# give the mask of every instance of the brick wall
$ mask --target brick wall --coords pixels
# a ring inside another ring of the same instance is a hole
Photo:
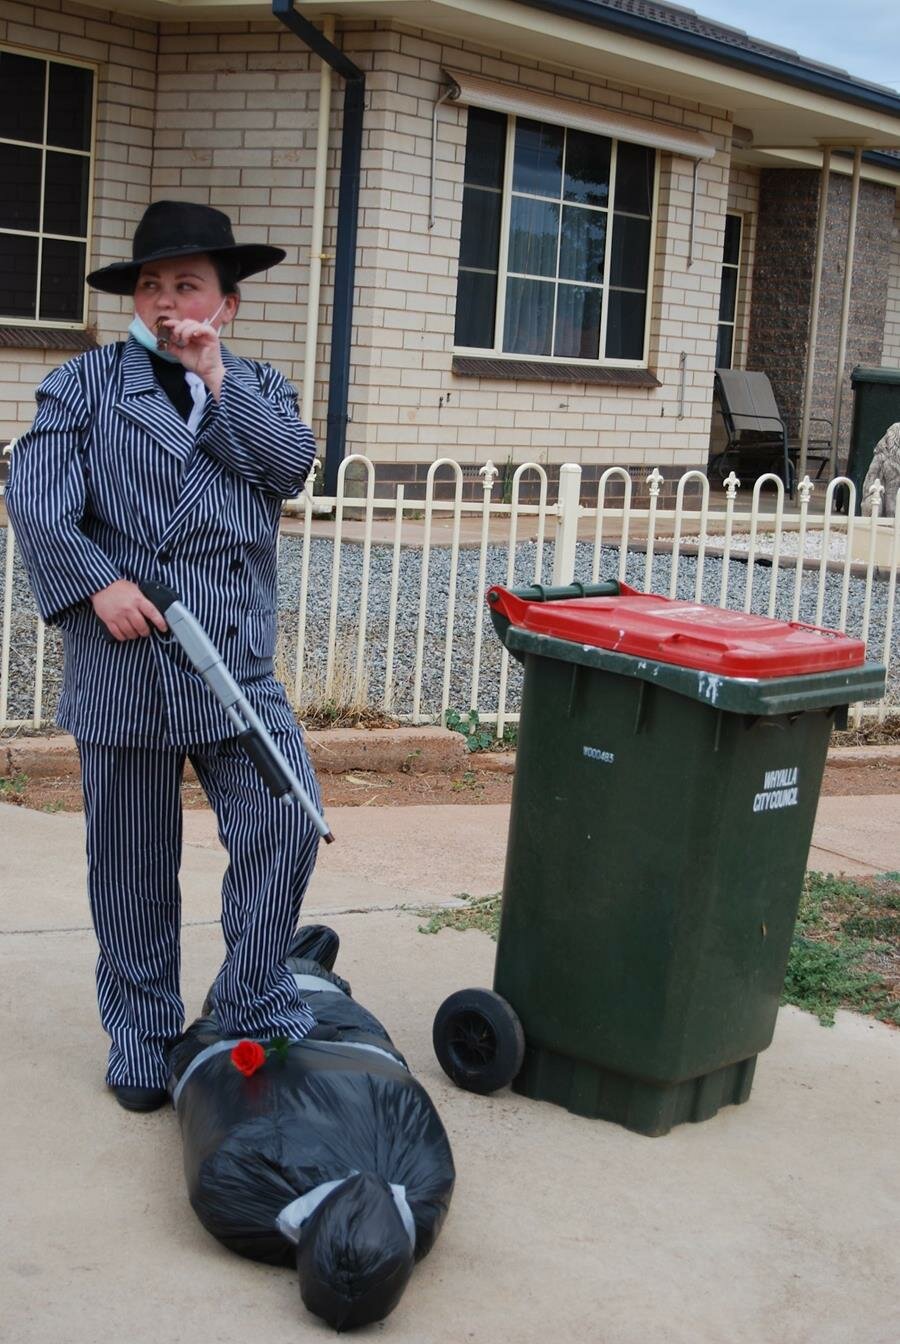
[[[234,353],[271,361],[299,385],[303,367],[320,62],[277,22],[265,22],[160,25],[157,126],[151,196],[200,201],[227,211],[238,241],[263,241],[284,248],[288,256],[278,267],[243,282],[240,312],[227,340]],[[332,131],[325,251],[333,256],[339,132]],[[330,336],[330,308],[319,333],[319,369],[327,369],[327,343]],[[317,382],[315,431],[324,435],[325,380]],[[325,264],[322,275],[323,297],[327,300],[334,266]],[[336,87],[333,105],[340,108],[341,89]]]
[[[747,367],[768,373],[777,402],[792,429],[799,423],[803,392],[813,269],[814,265],[818,178],[814,172],[762,169],[759,178],[759,206],[753,279],[753,299],[747,351]]]
[[[713,352],[709,315],[716,313],[726,180],[727,123],[689,103],[652,102],[631,89],[575,82],[550,69],[523,67],[466,44],[442,44],[417,32],[378,24],[350,24],[338,37],[343,49],[368,73],[348,448],[384,462],[426,462],[448,454],[469,462],[538,459],[546,463],[587,459],[667,465],[696,465],[705,460]],[[429,231],[427,219],[432,107],[443,86],[441,64],[461,66],[493,77],[710,131],[719,136],[723,154],[701,168],[693,268],[686,270],[691,173],[689,162],[661,155],[659,221],[650,364],[665,385],[657,391],[457,378],[451,372],[466,110],[444,107],[440,119],[435,226]],[[308,245],[319,75],[317,61],[276,24],[163,24],[160,30],[157,128],[151,194],[190,197],[229,209],[239,238],[261,237],[288,249],[288,260],[266,280],[245,282],[242,307],[230,343],[236,351],[273,360],[298,381],[302,371]],[[323,438],[330,315],[326,299],[333,269],[325,265],[314,430]],[[332,103],[331,163],[325,253],[333,253],[342,91],[337,80]],[[683,417],[678,420],[680,351],[688,353]]]
[[[724,209],[728,191],[728,123],[723,116],[690,102],[652,99],[629,87],[576,79],[549,66],[514,64],[495,52],[383,24],[358,23],[339,34],[338,42],[368,73],[348,448],[387,463],[427,463],[446,453],[469,463],[539,460],[550,466],[566,460],[683,469],[706,461]],[[663,384],[659,389],[593,388],[578,384],[460,378],[451,372],[466,110],[444,106],[440,115],[435,227],[429,231],[427,213],[432,107],[443,86],[442,63],[533,88],[712,132],[721,147],[715,160],[700,165],[693,267],[687,267],[692,168],[688,160],[662,154],[649,363]],[[98,61],[100,78],[94,266],[127,257],[134,226],[148,201],[165,195],[206,201],[229,211],[239,240],[263,239],[287,248],[287,261],[266,278],[244,282],[242,307],[228,344],[239,353],[270,359],[299,382],[302,364],[320,62],[274,21],[154,25],[66,5],[60,10],[4,5],[6,39]],[[22,358],[15,351],[5,355],[4,386],[17,389],[19,400],[6,403],[6,433],[22,432],[32,413],[31,391],[43,372],[66,356],[54,351]],[[325,263],[314,428],[323,438],[333,267]],[[130,319],[130,301],[91,293],[91,313],[100,341],[120,338]],[[342,85],[334,81],[325,252],[333,257]],[[681,351],[687,356],[682,414],[679,418]],[[5,16],[15,10],[32,25],[20,32]]]
[[[93,237],[92,264],[97,267],[127,255],[133,228],[149,199],[155,95],[156,24],[131,16],[127,18],[69,3],[59,7],[4,2],[0,8],[0,41],[14,47],[96,63],[98,79],[96,146],[92,232]],[[33,389],[50,369],[69,356],[57,350],[5,350],[0,350],[0,441],[19,435],[29,425],[34,413]],[[96,325],[100,341],[118,338],[123,330],[119,300],[91,291],[89,321]]]
[[[860,185],[847,344],[841,397],[840,446],[843,452],[849,447],[853,400],[849,374],[856,365],[879,366],[882,362],[892,231],[896,198],[894,189],[864,180]],[[812,412],[830,420],[833,408],[851,190],[850,178],[832,176],[830,183]]]
[[[347,24],[337,41],[368,73],[348,448],[402,471],[449,454],[467,463],[576,460],[595,469],[615,461],[636,470],[659,464],[668,474],[706,462],[724,211],[739,210],[745,218],[735,362],[770,371],[778,398],[795,420],[799,417],[814,250],[817,173],[729,167],[729,122],[716,110],[533,63],[509,61],[502,53],[385,23]],[[693,267],[687,266],[692,169],[688,160],[660,155],[659,205],[650,329],[650,365],[663,384],[658,389],[594,388],[583,385],[459,377],[451,368],[467,110],[445,105],[439,115],[434,229],[427,223],[432,107],[443,86],[441,65],[455,66],[532,89],[699,128],[720,144],[715,160],[700,165]],[[158,24],[66,3],[2,4],[0,41],[98,64],[98,109],[92,265],[127,257],[133,228],[149,200],[165,196],[203,200],[229,211],[239,240],[263,239],[287,248],[287,261],[268,276],[244,282],[242,307],[229,343],[239,353],[270,359],[299,383],[302,367],[320,61],[274,21]],[[847,368],[859,362],[900,362],[900,231],[891,189],[863,183]],[[817,410],[830,405],[840,300],[848,179],[833,177],[816,390]],[[324,436],[342,92],[336,79],[332,102],[322,306],[314,428]],[[33,386],[65,353],[0,350],[0,439],[20,433],[31,419]],[[122,337],[130,317],[130,302],[92,292],[89,312],[101,341]],[[681,352],[687,357],[682,414],[679,418]]]
[[[350,440],[353,449],[396,464],[428,462],[446,454],[468,463],[537,460],[550,466],[565,460],[687,467],[706,462],[714,345],[728,168],[728,123],[709,109],[640,96],[639,91],[576,78],[539,65],[514,64],[497,52],[438,40],[410,29],[360,28],[344,33],[344,48],[369,72],[360,242],[361,264]],[[694,266],[687,270],[692,168],[688,160],[660,155],[659,213],[649,363],[663,385],[658,389],[601,389],[574,384],[458,377],[451,370],[467,112],[448,104],[439,113],[434,229],[427,228],[432,106],[442,89],[441,66],[459,67],[513,84],[700,128],[718,137],[721,153],[700,166]],[[678,419],[681,350],[688,354],[683,418]]]
[[[814,267],[819,175],[816,171],[763,170],[760,175],[760,197],[748,366],[767,372],[791,433],[798,433],[801,416]],[[863,180],[860,189],[841,419],[841,445],[847,448],[852,410],[849,373],[856,364],[881,364],[885,329],[895,197],[894,189]],[[831,174],[811,414],[830,420],[832,413],[843,286],[850,192],[850,178]],[[829,436],[827,426],[813,425],[813,434]]]
[[[900,368],[900,199],[898,199],[892,228],[891,255],[888,279],[882,365]]]

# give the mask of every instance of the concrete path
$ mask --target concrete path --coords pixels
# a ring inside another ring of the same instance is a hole
[[[509,814],[508,805],[456,804],[452,806],[329,808],[327,817],[339,842],[320,851],[319,872],[331,876],[367,873],[373,882],[438,898],[465,893],[484,896],[502,888]],[[900,794],[870,796],[837,796],[820,798],[808,867],[814,870],[864,875],[900,869]],[[185,836],[191,843],[218,849],[214,817],[207,811],[193,811],[185,815]]]
[[[485,1099],[453,1089],[438,1068],[429,1042],[432,1017],[443,996],[465,985],[491,983],[493,944],[478,933],[423,935],[413,906],[463,890],[499,889],[505,808],[347,809],[330,815],[341,843],[324,852],[304,913],[333,924],[344,942],[338,964],[361,1000],[383,1018],[442,1111],[460,1172],[451,1215],[432,1255],[419,1267],[399,1308],[385,1324],[359,1333],[410,1344],[709,1344],[895,1344],[900,1335],[900,1265],[895,1252],[900,1180],[896,1146],[900,1077],[900,1032],[843,1012],[831,1031],[794,1009],[782,1010],[774,1044],[761,1059],[749,1104],[654,1141],[507,1093]],[[94,944],[86,920],[81,818],[0,806],[3,895],[0,912],[5,1118],[0,1173],[7,1211],[0,1264],[0,1339],[5,1344],[243,1344],[334,1337],[302,1309],[294,1275],[232,1257],[203,1231],[186,1201],[176,1120],[169,1110],[138,1117],[120,1110],[102,1086],[104,1047],[93,996]],[[188,843],[185,856],[184,988],[189,1011],[196,1011],[220,958],[217,891],[223,857],[211,844]],[[433,837],[435,811],[447,819],[440,843]],[[487,815],[474,843],[474,813]]]
[[[808,865],[810,869],[863,875],[900,870],[900,794],[869,796],[833,796],[820,798]]]

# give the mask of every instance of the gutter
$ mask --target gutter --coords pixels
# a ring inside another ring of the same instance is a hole
[[[900,176],[900,156],[888,154],[875,150],[864,150],[862,156],[863,162],[869,163],[892,172]]]
[[[327,495],[336,495],[338,470],[346,452],[353,303],[357,242],[365,86],[365,74],[308,20],[294,10],[294,0],[272,0],[272,14],[345,80],[336,244],[325,461],[324,466],[324,488]]]
[[[594,0],[519,0],[523,5],[594,26],[607,28],[635,38],[682,51],[827,96],[900,118],[900,95],[856,82],[849,76],[801,68],[786,60],[737,48],[727,42],[674,28],[667,24],[635,14],[605,7]]]

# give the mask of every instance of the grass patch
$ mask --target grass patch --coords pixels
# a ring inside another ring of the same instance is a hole
[[[900,1026],[900,873],[889,873],[873,879],[859,880],[812,872],[806,876],[781,1000],[815,1014],[823,1025],[833,1025],[836,1008],[844,1008]]]
[[[486,933],[496,941],[499,928],[501,895],[497,894],[481,898],[464,895],[466,906],[430,912],[427,923],[419,926],[419,931],[426,934],[435,934],[446,928],[463,931],[471,928]]]
[[[476,710],[460,711],[448,708],[444,717],[444,725],[449,729],[460,733],[464,736],[467,752],[502,751],[513,749],[517,746],[518,725],[514,724],[505,725],[501,739],[497,737],[496,725],[482,722]]]
[[[364,657],[357,682],[357,643],[354,631],[343,630],[338,633],[333,650],[333,665],[330,685],[326,685],[327,659],[306,657],[303,680],[303,703],[294,706],[295,716],[302,727],[313,730],[350,727],[368,728],[396,726],[399,721],[372,703],[369,694],[370,659]],[[276,647],[275,668],[277,677],[287,686],[292,686],[294,677],[294,650],[284,630],[280,628]]]
[[[781,1001],[815,1014],[823,1025],[833,1025],[837,1008],[845,1008],[900,1027],[900,872],[887,873],[872,879],[854,879],[813,872],[806,875]],[[446,928],[458,930],[476,929],[497,940],[502,896],[498,893],[487,897],[464,896],[464,906],[427,912],[428,921],[418,927],[421,933],[435,934]]]
[[[10,802],[21,802],[24,796],[28,781],[27,776],[23,773],[19,773],[11,777],[0,777],[0,799]]]
[[[398,727],[400,721],[392,716],[367,706],[356,706],[329,700],[316,704],[309,704],[294,715],[302,727],[313,731],[346,727],[361,728]]]

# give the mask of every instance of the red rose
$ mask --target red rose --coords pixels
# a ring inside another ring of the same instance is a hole
[[[266,1053],[262,1045],[255,1041],[244,1039],[232,1048],[230,1055],[231,1061],[238,1070],[247,1077],[251,1076],[265,1063]]]

